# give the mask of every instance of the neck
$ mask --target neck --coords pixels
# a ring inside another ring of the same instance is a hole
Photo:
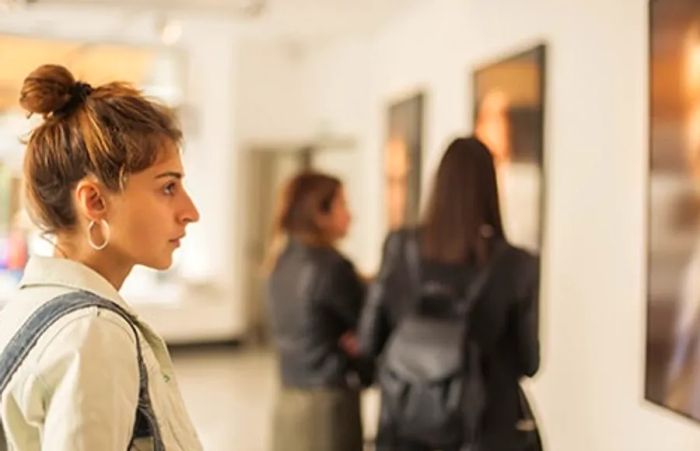
[[[119,258],[115,253],[110,251],[109,247],[100,251],[96,251],[90,248],[71,245],[70,243],[59,239],[55,249],[54,256],[71,260],[78,262],[90,268],[95,271],[107,280],[116,290],[120,290],[126,278],[133,267],[133,264],[126,261],[122,258]]]
[[[312,234],[297,234],[293,237],[300,242],[308,246],[315,247],[325,247],[334,248],[336,244],[334,240],[329,239],[324,236],[320,236]]]

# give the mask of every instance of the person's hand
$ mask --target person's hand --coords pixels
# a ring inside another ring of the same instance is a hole
[[[351,357],[359,357],[359,343],[356,335],[354,331],[347,331],[340,337],[339,341],[339,345],[346,354]]]

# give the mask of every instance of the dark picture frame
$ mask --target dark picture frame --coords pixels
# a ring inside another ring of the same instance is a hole
[[[472,75],[473,99],[473,133],[488,146],[492,152],[497,170],[504,226],[507,236],[514,244],[522,246],[534,252],[540,253],[544,236],[545,196],[545,105],[546,79],[546,44],[539,44],[533,47],[479,67]]]

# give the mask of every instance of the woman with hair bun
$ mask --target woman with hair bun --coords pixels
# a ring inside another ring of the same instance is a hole
[[[188,225],[199,220],[198,211],[181,183],[184,175],[179,148],[181,133],[171,112],[127,84],[111,83],[94,88],[78,80],[63,66],[43,65],[26,76],[19,104],[31,114],[42,114],[44,121],[29,134],[24,159],[25,196],[31,217],[42,230],[56,238],[53,257],[31,257],[17,290],[0,316],[0,433],[0,445],[14,451],[66,450],[75,451],[171,450],[194,451],[203,449],[183,404],[165,342],[118,293],[134,264],[162,270],[171,266],[173,251],[179,246]]]

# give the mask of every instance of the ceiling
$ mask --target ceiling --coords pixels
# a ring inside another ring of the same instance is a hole
[[[0,0],[0,7],[4,4],[9,9],[40,12],[44,11],[77,10],[82,13],[87,10],[110,10],[115,13],[154,12],[169,15],[200,15],[232,20],[237,24],[270,35],[279,35],[300,38],[316,38],[371,29],[380,25],[401,10],[422,0]],[[0,8],[0,31],[3,27],[3,15]]]
[[[325,42],[330,38],[376,29],[412,3],[422,0],[0,0],[0,79],[0,111],[17,104],[16,94],[26,74],[40,62],[70,63],[70,68],[77,76],[94,81],[119,79],[139,82],[150,57],[149,51],[128,48],[128,44],[139,44],[145,41],[135,36],[154,36],[153,28],[172,19],[195,18],[210,21],[252,36],[273,38],[295,44]]]
[[[153,80],[154,75],[161,75],[163,71],[153,72],[162,68],[164,59],[177,59],[177,54],[165,48],[158,49],[125,45],[101,43],[87,43],[65,40],[30,38],[18,36],[0,36],[0,59],[3,68],[0,72],[0,112],[18,107],[18,98],[24,78],[37,67],[43,64],[58,64],[66,66],[78,80],[89,80],[92,84],[97,85],[116,80],[133,83],[153,95],[149,88],[159,88],[153,84],[162,80]],[[167,96],[160,95],[165,100],[171,100]],[[174,94],[162,92],[161,94]]]

